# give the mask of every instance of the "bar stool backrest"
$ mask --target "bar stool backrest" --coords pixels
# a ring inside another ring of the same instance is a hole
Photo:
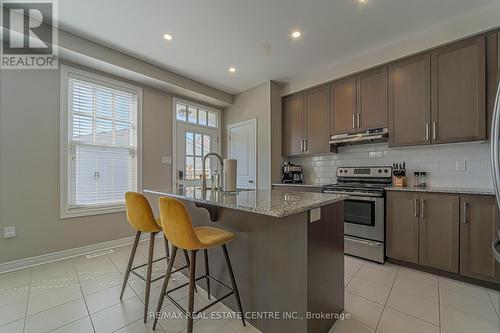
[[[150,205],[148,201],[145,196],[139,193],[135,192],[127,192],[125,196],[127,219],[130,225],[137,230],[143,232],[154,232],[158,231],[159,227],[155,219],[154,214]]]
[[[169,197],[161,197],[159,200],[159,206],[161,223],[163,230],[163,232],[169,242],[180,249],[191,250],[196,250],[202,248],[203,244],[199,240],[194,231],[190,215],[185,206],[180,200]]]

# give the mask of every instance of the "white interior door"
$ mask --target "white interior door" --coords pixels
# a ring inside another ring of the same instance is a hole
[[[176,158],[177,170],[177,186],[201,186],[202,164],[203,156],[210,152],[214,152],[219,153],[217,138],[218,132],[216,129],[211,129],[183,123],[177,123],[176,134],[176,139],[177,145],[176,150],[177,154]],[[208,158],[206,165],[206,176],[209,180],[211,174],[217,169],[221,173],[220,166],[216,164],[219,160]]]
[[[257,145],[256,136],[257,124],[256,119],[250,120],[235,124],[229,125],[227,130],[228,136],[228,158],[237,160],[237,187],[240,188],[257,189],[257,176],[256,172],[257,160]]]

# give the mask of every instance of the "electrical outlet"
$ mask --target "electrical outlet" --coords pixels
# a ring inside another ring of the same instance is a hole
[[[8,226],[4,227],[4,237],[5,239],[12,238],[16,236],[16,231],[15,226]]]
[[[172,162],[171,156],[161,156],[161,163],[165,165],[166,164],[171,164]]]
[[[384,152],[382,151],[371,151],[373,152],[369,152],[369,158],[379,158],[384,157]]]
[[[466,171],[466,161],[464,160],[460,161],[456,161],[456,171]]]

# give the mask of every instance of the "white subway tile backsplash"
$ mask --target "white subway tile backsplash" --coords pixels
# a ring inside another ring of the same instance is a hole
[[[425,171],[429,174],[427,178],[430,186],[476,188],[492,189],[490,158],[489,160],[490,146],[487,142],[480,143],[450,144],[446,145],[403,148],[390,149],[387,143],[383,143],[341,147],[338,154],[332,154],[317,156],[299,157],[291,159],[291,162],[302,165],[304,170],[304,175],[306,183],[321,184],[336,183],[336,169],[340,166],[392,166],[392,162],[406,162],[408,174],[408,183],[412,184],[412,171]],[[456,161],[466,161],[466,171],[456,171]]]

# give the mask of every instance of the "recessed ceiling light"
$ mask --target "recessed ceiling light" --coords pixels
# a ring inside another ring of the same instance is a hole
[[[228,70],[230,71],[228,72],[235,72],[236,70],[236,68],[232,67],[231,66]]]
[[[296,31],[292,32],[291,36],[296,39],[301,37],[301,35],[302,35],[300,31]]]
[[[356,0],[359,2],[357,3],[363,4],[367,2],[367,0]]]
[[[163,37],[164,39],[169,41],[172,40],[172,36],[169,34],[164,34]]]

